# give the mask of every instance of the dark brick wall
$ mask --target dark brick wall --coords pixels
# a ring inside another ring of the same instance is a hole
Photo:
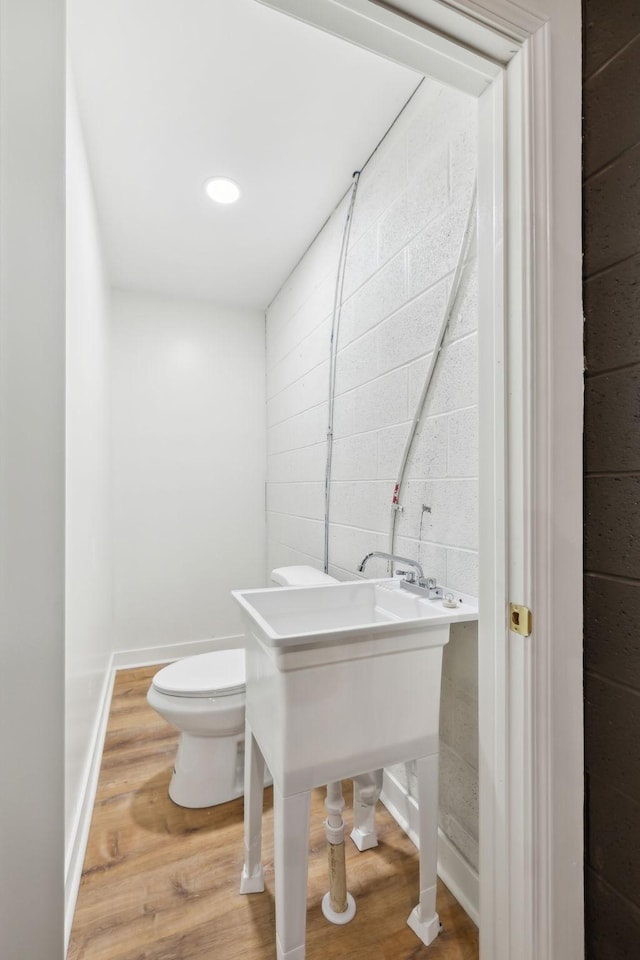
[[[587,829],[586,834],[586,960],[638,960],[640,956],[640,0],[584,0],[584,280],[586,377],[585,454],[585,720]]]

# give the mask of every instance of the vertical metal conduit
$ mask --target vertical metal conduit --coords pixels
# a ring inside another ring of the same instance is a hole
[[[335,285],[330,343],[329,391],[328,402],[327,451],[324,490],[325,515],[324,520],[324,572],[328,574],[329,552],[329,527],[332,460],[334,433],[335,387],[339,329],[349,240],[360,174],[357,170],[353,175],[351,195],[344,224]]]

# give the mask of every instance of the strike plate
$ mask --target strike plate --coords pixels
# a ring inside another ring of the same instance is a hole
[[[512,603],[510,603],[510,619],[509,626],[511,631],[523,636],[529,636],[532,632],[532,613],[530,609],[525,606]]]

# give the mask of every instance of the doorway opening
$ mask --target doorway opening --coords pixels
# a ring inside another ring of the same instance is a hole
[[[519,599],[532,604],[531,512],[527,509],[532,488],[531,429],[531,328],[533,309],[529,292],[532,281],[526,229],[505,229],[505,223],[526,222],[525,134],[515,129],[514,118],[529,92],[525,82],[525,44],[503,38],[493,44],[493,55],[476,53],[472,44],[462,47],[379,4],[363,18],[356,3],[294,5],[299,17],[302,9],[308,21],[477,98],[480,120],[478,151],[479,242],[478,259],[480,421],[479,492],[480,549],[483,557],[479,581],[481,612],[479,673],[480,731],[481,858],[483,863],[480,894],[483,948],[489,958],[521,955],[513,948],[519,937],[533,939],[534,916],[528,911],[519,932],[511,922],[505,935],[498,918],[522,913],[531,885],[530,851],[534,827],[527,792],[533,761],[534,707],[531,682],[532,660],[529,649],[514,646],[505,628],[507,589],[519,589]],[[425,525],[435,518],[428,495],[445,494],[432,488],[415,490],[420,507],[415,541],[422,544]],[[365,417],[349,437],[371,433],[361,425],[381,401],[373,392],[367,403],[346,408],[345,418]],[[342,366],[348,379],[345,396],[372,381],[359,382],[362,355],[353,350],[353,364]],[[341,507],[352,517],[363,504],[345,486]],[[298,311],[271,317],[275,341]],[[286,510],[271,511],[289,519],[276,521],[280,528],[293,529],[290,519],[314,521],[291,511],[289,502]],[[284,543],[282,532],[273,542],[305,555],[306,547]],[[389,349],[380,351],[376,334],[376,361],[392,357],[393,339]],[[366,272],[368,255],[364,243],[356,267]],[[374,302],[394,288],[387,276]],[[331,27],[324,21],[326,11],[340,14]],[[296,425],[304,435],[311,428],[307,419]],[[380,371],[381,376],[393,375],[403,364]],[[291,3],[269,4],[291,14]],[[353,531],[333,531],[344,540],[354,536]],[[393,235],[389,232],[389,262],[393,261]],[[507,183],[512,203],[507,212],[505,201]],[[287,456],[282,456],[279,468],[287,473]],[[116,652],[124,656],[130,648],[125,642]],[[286,293],[290,301],[298,295],[295,286]],[[507,252],[511,258],[509,277],[504,263]],[[302,389],[310,389],[310,381],[302,375]],[[380,439],[376,437],[376,481]],[[523,195],[522,210],[512,199]],[[270,425],[276,429],[284,420],[276,418]],[[188,358],[189,350],[180,352],[181,362]],[[298,343],[282,359],[298,350]],[[415,483],[428,482],[419,475]],[[286,386],[270,399],[280,397]]]

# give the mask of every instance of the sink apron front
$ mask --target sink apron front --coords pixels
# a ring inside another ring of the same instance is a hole
[[[253,633],[250,622],[246,622],[248,638],[246,664],[246,717],[276,783],[285,796],[394,763],[438,753],[438,737],[442,651],[449,637],[449,623],[403,630],[390,637],[365,636],[351,642],[343,637],[338,645],[286,648],[269,646]]]

